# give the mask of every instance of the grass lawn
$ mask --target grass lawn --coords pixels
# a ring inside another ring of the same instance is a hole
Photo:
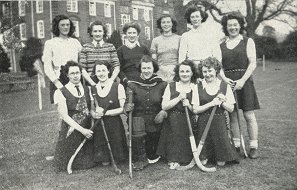
[[[129,179],[127,163],[119,165],[123,172],[121,175],[115,175],[110,166],[99,166],[89,170],[76,171],[71,175],[64,173],[55,173],[51,161],[47,161],[45,157],[53,154],[59,127],[58,117],[54,107],[49,104],[47,88],[43,92],[44,98],[43,102],[44,110],[38,111],[37,90],[22,91],[0,94],[1,108],[0,117],[1,121],[0,132],[0,153],[3,157],[0,161],[0,189],[26,189],[30,190],[51,189],[158,189],[186,189],[225,190],[229,189],[238,190],[254,189],[265,190],[290,190],[297,189],[297,96],[297,63],[281,63],[267,62],[266,71],[262,71],[261,64],[257,69],[254,76],[255,84],[262,109],[256,111],[259,127],[259,148],[260,158],[256,160],[243,159],[240,164],[218,168],[216,173],[203,173],[197,167],[187,171],[171,171],[165,162],[161,162],[151,165],[141,172],[134,172],[134,179]],[[244,133],[247,145],[247,133]],[[242,129],[246,129],[245,124]]]

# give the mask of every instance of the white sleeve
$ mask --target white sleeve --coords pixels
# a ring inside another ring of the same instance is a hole
[[[42,60],[44,63],[44,71],[45,73],[52,82],[58,79],[58,78],[55,73],[53,68],[52,61],[53,53],[53,49],[52,44],[50,40],[49,40],[45,42],[44,47],[43,53]]]
[[[66,103],[66,100],[62,93],[58,88],[54,93],[54,97],[53,95],[54,100],[54,104],[60,104],[61,105]]]
[[[169,101],[170,99],[171,94],[170,91],[170,87],[168,83],[166,87],[167,88],[165,88],[163,96],[162,95],[163,101]]]
[[[194,88],[192,90],[192,97],[191,104],[194,105],[199,106],[200,104],[199,99],[198,88],[196,83],[194,86],[193,84]]]
[[[126,99],[126,95],[125,90],[122,84],[119,84],[118,87],[118,99],[121,100],[125,100]]]
[[[247,42],[247,56],[249,59],[250,60],[256,60],[256,49],[254,41],[252,38],[249,38]]]
[[[184,61],[187,57],[188,49],[187,38],[187,34],[185,33],[181,36],[179,50],[179,55],[178,62],[180,63]]]
[[[231,104],[235,104],[236,103],[233,92],[230,85],[228,84],[227,83],[226,98],[226,103]]]

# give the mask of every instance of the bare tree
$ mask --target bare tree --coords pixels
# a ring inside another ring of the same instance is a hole
[[[246,29],[248,36],[254,36],[256,30],[260,24],[264,21],[273,20],[271,19],[286,21],[280,18],[281,15],[289,15],[297,18],[297,11],[296,13],[297,5],[296,0],[244,0],[246,7],[246,20],[247,24]],[[227,11],[222,8],[222,4],[229,0],[192,0],[185,6],[187,7],[193,5],[199,5],[205,7],[205,10],[209,10],[210,13],[217,22],[220,22],[221,17],[231,12],[232,10]],[[175,0],[176,2],[175,6],[180,6],[179,0]]]

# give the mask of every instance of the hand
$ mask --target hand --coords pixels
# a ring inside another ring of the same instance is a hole
[[[233,91],[237,90],[241,90],[245,83],[246,82],[242,79],[238,79],[240,80],[235,81],[235,85]]]
[[[98,112],[92,111],[90,112],[92,117],[95,119],[100,119],[102,117],[97,113]]]
[[[229,78],[225,78],[224,81],[230,85],[232,89],[235,87],[236,82]]]
[[[154,119],[154,122],[157,124],[159,124],[163,122],[166,117],[167,119],[167,112],[163,110],[161,110],[156,116]]]
[[[219,99],[222,103],[225,102],[226,102],[226,96],[224,94],[220,93],[217,95],[217,99],[218,97]]]
[[[222,103],[222,101],[217,97],[215,97],[211,102],[212,106],[220,106]]]
[[[190,104],[188,99],[184,99],[183,98],[182,103],[184,107],[188,107]]]
[[[134,103],[126,103],[124,107],[125,112],[130,112],[134,110]]]
[[[98,115],[98,116],[102,117],[104,114],[104,109],[101,107],[96,107],[95,111]]]
[[[180,92],[179,96],[177,97],[181,100],[186,99],[186,93],[184,92]]]
[[[85,137],[89,139],[92,138],[93,133],[94,132],[88,129],[83,128],[81,131],[81,132]]]

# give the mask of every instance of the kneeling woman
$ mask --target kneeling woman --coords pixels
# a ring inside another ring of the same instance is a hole
[[[63,72],[67,75],[64,75],[68,77],[69,81],[64,87],[55,91],[54,96],[54,101],[57,106],[59,115],[62,119],[61,129],[56,147],[55,154],[55,165],[58,171],[66,171],[68,161],[85,137],[90,138],[92,137],[93,133],[90,129],[91,125],[88,106],[90,103],[88,96],[89,90],[81,84],[81,69],[77,63],[69,60],[63,69]],[[86,169],[96,165],[93,161],[93,140],[88,140],[84,145],[81,150],[76,157],[73,164],[73,169]]]
[[[198,121],[198,133],[195,134],[197,142],[199,142],[201,138],[207,122],[210,116],[211,111],[214,106],[218,106],[212,121],[209,132],[204,145],[200,156],[202,163],[206,163],[210,159],[216,161],[217,165],[222,166],[228,161],[237,161],[239,158],[234,145],[233,145],[229,134],[229,112],[233,112],[235,101],[231,87],[226,83],[217,78],[218,73],[220,73],[221,66],[220,62],[216,59],[212,57],[201,62],[203,63],[199,66],[199,70],[203,75],[204,79],[198,83],[199,103],[199,107],[194,107],[194,113],[199,114]]]
[[[185,111],[185,106],[189,108],[192,112],[194,103],[198,103],[198,95],[197,88],[196,84],[194,84],[197,78],[197,73],[193,62],[189,60],[186,60],[180,64],[176,66],[175,71],[175,82],[170,83],[166,88],[163,96],[162,109],[168,111],[168,117],[165,122],[161,134],[158,148],[157,153],[163,157],[167,158],[170,169],[176,169],[177,166],[186,164],[191,161],[193,157],[190,143]]]
[[[155,74],[158,70],[158,66],[156,62],[148,55],[144,55],[141,60],[139,66],[140,76],[133,81],[129,81],[127,91],[131,90],[133,93],[134,112],[133,113],[133,137],[132,141],[133,155],[134,164],[133,165],[135,170],[140,170],[144,168],[148,163],[154,163],[158,161],[160,157],[156,153],[157,148],[159,140],[161,128],[161,124],[166,116],[166,112],[161,109],[162,96],[166,87],[167,83],[165,82]],[[126,111],[131,111],[133,107],[128,103],[126,106]]]
[[[94,67],[93,72],[96,77],[95,80],[97,82],[96,86],[91,86],[91,98],[92,102],[91,109],[91,114],[96,120],[103,116],[103,120],[108,138],[110,143],[115,162],[119,162],[125,160],[127,156],[127,146],[125,132],[123,124],[120,116],[123,112],[123,108],[125,101],[126,97],[124,88],[121,84],[115,83],[109,78],[110,74],[110,65],[105,61],[96,61]],[[95,126],[94,131],[94,142],[95,162],[100,162],[104,165],[110,164],[109,151],[106,140],[101,125],[99,121],[99,126]],[[107,112],[103,115],[103,110],[107,108]]]

